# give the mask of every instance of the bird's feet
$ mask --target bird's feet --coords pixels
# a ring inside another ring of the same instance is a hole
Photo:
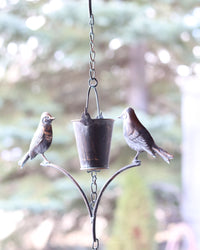
[[[40,165],[46,167],[44,166],[49,166],[47,165],[51,164],[51,162],[47,160],[43,159],[45,160],[41,162]]]
[[[50,165],[48,164],[52,164],[51,163],[46,157],[43,152],[42,156],[44,160],[43,161],[40,165],[45,166]]]
[[[134,158],[132,162],[134,164],[140,165],[141,163],[141,161],[135,158]]]

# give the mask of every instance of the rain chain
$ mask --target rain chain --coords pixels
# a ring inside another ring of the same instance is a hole
[[[95,63],[95,59],[96,55],[94,41],[94,16],[92,12],[92,4],[91,0],[89,0],[89,15],[90,17],[89,22],[90,26],[89,41],[90,46],[89,59],[89,78],[88,83],[89,87],[86,101],[85,114],[88,113],[88,109],[89,101],[90,90],[93,89],[95,93],[96,98],[97,112],[97,118],[103,118],[102,115],[102,113],[100,111],[99,100],[97,90],[96,88],[98,84],[98,81],[96,77]]]
[[[91,210],[93,210],[97,197],[97,172],[95,171],[91,171],[91,180],[92,178],[91,187],[91,192],[90,196],[91,200],[90,204]]]
[[[96,219],[99,205],[104,192],[112,181],[121,173],[129,169],[140,165],[140,162],[134,162],[121,168],[117,171],[108,179],[99,192],[97,186],[97,172],[109,168],[109,157],[112,133],[114,120],[112,119],[104,119],[100,109],[97,88],[98,82],[96,78],[95,61],[96,53],[94,47],[94,16],[92,12],[92,0],[89,0],[90,34],[89,33],[90,43],[89,79],[88,82],[89,87],[86,98],[86,105],[82,114],[81,119],[72,121],[74,129],[75,136],[81,168],[81,170],[87,170],[88,173],[91,173],[91,186],[90,202],[85,193],[79,184],[71,174],[65,169],[48,161],[42,163],[39,165],[52,168],[60,172],[72,181],[80,193],[88,211],[92,227],[92,243],[91,250],[98,250],[100,246],[100,242],[96,235]],[[96,97],[97,113],[97,118],[93,120],[88,112],[90,92],[93,88]]]

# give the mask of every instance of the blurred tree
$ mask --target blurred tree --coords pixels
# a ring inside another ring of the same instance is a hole
[[[58,121],[66,115],[68,120],[83,109],[85,98],[82,92],[87,90],[88,69],[89,39],[88,10],[87,1],[36,1],[18,1],[2,1],[1,5],[0,28],[1,35],[0,42],[0,74],[1,84],[0,101],[2,128],[5,132],[1,134],[1,148],[11,148],[21,139],[29,141],[37,121],[23,121],[19,117],[39,116],[42,111],[48,110],[52,113],[56,112]],[[98,1],[93,2],[93,9],[95,16],[95,40],[97,56],[97,77],[99,81],[99,90],[104,89],[101,94],[100,102],[102,109],[108,109],[108,107],[122,105],[127,102],[131,105],[144,109],[148,109],[152,112],[161,114],[172,111],[177,114],[179,110],[177,106],[179,94],[178,89],[174,84],[174,80],[177,75],[198,74],[199,64],[194,60],[199,58],[199,48],[196,44],[200,39],[198,18],[199,9],[196,2],[192,0],[179,2],[167,0],[150,2],[146,1]],[[74,141],[71,133],[64,139],[62,130],[63,124],[61,124],[54,144],[61,154],[63,144],[71,145]],[[71,160],[75,154],[72,149],[69,155],[63,151],[62,157]],[[24,127],[24,132],[11,126],[15,120],[15,126]],[[95,105],[91,105],[91,112],[95,112]],[[7,137],[11,138],[12,142],[8,143]],[[7,116],[10,112],[13,116]],[[168,95],[164,94],[168,90]]]
[[[146,111],[148,110],[148,104],[149,106],[148,99],[149,92],[148,87],[146,82],[145,67],[145,62],[144,58],[146,50],[146,46],[145,46],[144,42],[141,42],[136,45],[130,47],[130,70],[131,74],[129,86],[128,85],[127,91],[128,101],[130,105],[136,108]]]
[[[184,219],[191,227],[193,231],[195,240],[198,247],[193,249],[200,249],[200,217],[198,212],[200,208],[200,202],[199,195],[198,191],[200,187],[199,180],[199,174],[200,170],[199,165],[199,147],[200,137],[199,128],[200,122],[199,117],[200,113],[199,109],[200,95],[199,79],[194,77],[188,77],[186,82],[185,79],[178,79],[183,93],[182,96],[182,124],[183,142],[182,169],[182,214]]]
[[[87,80],[85,64],[88,60],[88,18],[87,1],[52,1],[13,1],[9,2],[3,1],[1,8],[3,12],[0,19],[1,45],[1,72],[2,84],[8,83],[2,97],[2,107],[8,103],[14,108],[23,112],[29,110],[21,103],[27,103],[30,96],[26,98],[22,89],[36,98],[44,91],[57,103],[64,102],[64,108],[69,111],[80,108],[84,100],[84,96],[79,94],[79,89],[84,89],[86,84],[82,79]],[[118,92],[113,97],[112,103],[121,103],[127,98],[120,86],[127,86],[129,103],[136,105],[136,99],[142,99],[147,103],[147,91],[149,84],[163,81],[163,84],[174,75],[179,63],[191,64],[195,58],[189,53],[199,39],[198,30],[198,25],[192,21],[197,12],[196,1],[183,1],[179,2],[162,0],[151,3],[147,1],[132,2],[128,1],[111,1],[107,2],[99,1],[94,3],[95,23],[95,40],[97,49],[98,71],[101,72],[99,78],[103,81],[102,87],[112,88]],[[125,69],[130,62],[129,77],[120,76],[121,83],[116,83],[116,74]],[[20,90],[17,97],[7,93],[13,93],[16,88]],[[109,79],[105,79],[105,71],[109,72],[111,68],[111,75]],[[134,89],[142,94],[138,93],[138,98],[134,96]],[[148,105],[137,103],[142,108]],[[141,88],[135,87],[138,85],[145,86]],[[71,104],[75,97],[76,103]],[[146,60],[141,62],[141,56]],[[151,75],[145,78],[145,73]],[[144,69],[144,62],[148,63]],[[119,66],[119,71],[114,69]],[[128,52],[132,47],[132,53]],[[145,51],[143,45],[145,41]],[[114,59],[118,59],[116,64]]]
[[[137,172],[133,170],[126,174],[123,180],[123,185],[122,194],[119,198],[115,215],[115,220],[112,235],[108,244],[108,250],[120,250],[124,249],[129,250],[136,250],[140,249],[147,250],[154,249],[153,237],[155,232],[155,224],[153,220],[152,213],[152,207],[150,194],[141,177],[137,173]]]
[[[1,0],[0,5],[0,89],[0,112],[1,116],[0,143],[2,170],[0,179],[11,175],[11,182],[13,177],[10,173],[16,166],[16,162],[22,153],[21,144],[25,143],[27,147],[41,112],[47,110],[54,115],[56,112],[56,119],[55,138],[52,146],[53,150],[52,159],[73,167],[78,162],[73,158],[77,157],[71,126],[65,123],[79,114],[83,109],[87,87],[88,71],[89,38],[88,11],[87,1],[41,0]],[[93,3],[95,18],[95,40],[97,56],[97,76],[99,80],[99,90],[104,89],[101,94],[100,102],[102,109],[107,110],[111,107],[130,104],[144,109],[148,107],[151,112],[162,115],[160,120],[164,123],[163,113],[179,114],[179,92],[174,83],[177,75],[186,76],[192,74],[199,76],[200,41],[199,1],[193,0],[178,1],[174,0],[149,1],[145,0],[135,1],[99,1]],[[120,147],[123,142],[122,137],[114,137],[116,147]],[[91,113],[96,110],[95,105],[91,105]]]

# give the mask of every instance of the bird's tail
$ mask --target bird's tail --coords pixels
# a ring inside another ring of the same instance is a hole
[[[18,163],[18,164],[22,169],[23,167],[30,157],[29,154],[29,153],[28,151]]]
[[[169,164],[171,159],[173,159],[173,155],[170,154],[166,151],[156,145],[156,146],[153,147],[153,150],[162,157],[162,159],[168,163]]]

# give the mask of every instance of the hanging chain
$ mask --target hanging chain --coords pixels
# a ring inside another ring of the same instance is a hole
[[[88,83],[89,87],[87,95],[86,104],[84,113],[86,114],[88,113],[89,99],[91,89],[93,89],[96,97],[97,111],[97,117],[98,119],[103,118],[102,114],[100,111],[99,101],[98,96],[97,90],[96,88],[98,84],[96,77],[95,62],[95,58],[96,54],[94,46],[94,16],[92,12],[92,0],[89,0],[89,22],[90,26],[89,41],[90,46],[89,59],[89,78]],[[98,189],[97,188],[97,171],[91,171],[91,192],[90,197],[91,199],[90,204],[91,214],[92,212],[91,222],[93,226],[96,219],[96,215],[93,214],[95,205],[96,203],[98,194],[97,193]],[[96,238],[96,234],[94,230],[93,233],[93,239],[92,250],[98,250],[99,248],[99,240]]]
[[[89,41],[90,46],[89,59],[89,78],[88,83],[89,87],[87,97],[86,99],[85,114],[88,112],[89,100],[90,93],[91,89],[93,89],[95,94],[97,107],[97,118],[103,118],[101,111],[100,113],[100,108],[98,95],[96,87],[97,87],[98,83],[98,81],[96,77],[95,62],[96,53],[95,49],[94,40],[94,16],[92,12],[92,0],[89,0],[89,22],[90,26]]]
[[[92,179],[91,186],[91,195],[90,193],[91,200],[90,205],[91,209],[93,209],[97,198],[97,172],[95,171],[91,171],[91,181]]]
[[[90,205],[91,211],[93,211],[97,198],[97,171],[91,171],[91,195],[90,193],[91,200]],[[98,250],[99,248],[99,241],[97,238],[93,240],[92,249],[93,250]],[[92,224],[93,222],[93,217],[92,219]]]
[[[95,61],[96,51],[95,53],[94,42],[94,16],[92,13],[90,16],[90,22],[89,20],[90,28],[89,38],[90,40],[90,53],[89,70],[89,85],[90,87],[94,87],[95,88],[98,84],[98,82],[96,78]]]

